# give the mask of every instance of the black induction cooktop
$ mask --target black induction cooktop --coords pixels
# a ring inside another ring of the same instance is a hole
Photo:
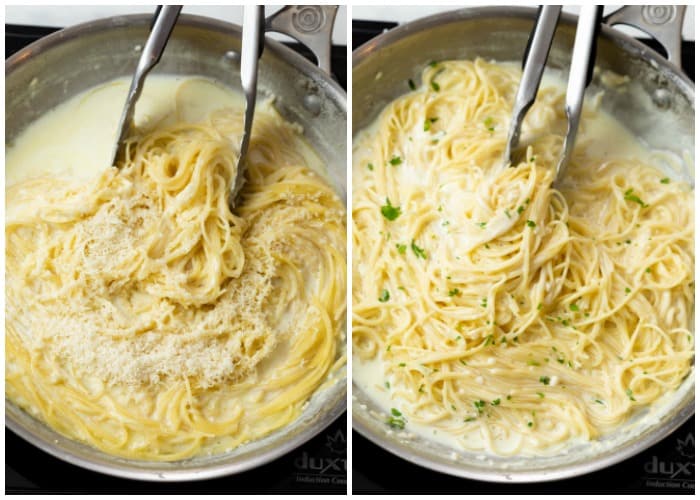
[[[363,437],[358,432],[353,432],[353,458],[352,483],[353,493],[437,493],[470,494],[508,493],[575,494],[628,493],[661,494],[694,494],[695,463],[694,416],[668,437],[639,455],[603,470],[575,478],[536,484],[502,484],[463,479],[435,472],[412,464],[382,449]],[[398,25],[394,23],[353,20],[353,50],[383,32]],[[694,42],[682,42],[682,66],[687,75],[694,80]],[[659,45],[650,40],[640,40],[657,50]]]
[[[326,429],[310,441],[272,462],[247,472],[215,479],[193,482],[169,484],[128,480],[108,476],[65,463],[31,445],[6,428],[5,435],[5,493],[80,494],[95,493],[171,493],[237,493],[286,493],[345,494],[347,490],[346,451],[347,416],[344,414]],[[30,26],[5,25],[6,58],[30,43],[57,30],[53,28]],[[345,90],[347,50],[345,46],[333,46],[332,51],[332,71],[335,79]],[[290,42],[289,46],[313,61],[311,53],[300,45]]]

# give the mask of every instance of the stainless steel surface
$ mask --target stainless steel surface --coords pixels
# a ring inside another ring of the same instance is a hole
[[[326,73],[330,75],[331,64],[332,31],[338,6],[330,5],[303,5],[301,6],[287,6],[276,13],[266,20],[266,30],[278,32],[288,35],[303,44],[313,52],[317,59],[318,66]]]
[[[104,82],[131,75],[150,24],[150,16],[119,16],[75,26],[39,40],[6,60],[6,144],[10,144],[30,124],[49,110],[73,96]],[[85,468],[127,478],[157,481],[179,481],[210,478],[244,471],[275,459],[310,439],[342,414],[346,406],[346,369],[344,365],[333,376],[337,381],[314,395],[298,420],[262,439],[242,446],[230,453],[170,463],[148,462],[120,459],[63,437],[6,400],[6,426],[28,441],[52,455]],[[276,96],[275,105],[284,117],[303,126],[305,136],[327,166],[326,176],[342,199],[346,200],[346,96],[344,91],[325,74],[304,58],[281,44],[267,39],[259,70],[260,93]],[[208,77],[240,91],[238,78],[242,31],[236,26],[205,17],[182,15],[173,31],[168,47],[154,73]],[[345,343],[339,341],[339,350],[344,353]]]
[[[681,68],[681,36],[683,21],[686,9],[686,5],[631,5],[622,8],[612,13],[603,20],[610,26],[618,24],[625,24],[638,28],[652,36],[663,46],[667,53],[668,60],[678,68]]]
[[[124,156],[126,147],[125,142],[132,130],[135,107],[141,93],[147,75],[159,61],[183,6],[165,6],[158,10],[155,15],[155,22],[146,42],[135,70],[117,131],[117,139],[112,157],[112,165],[116,165]]]
[[[557,25],[563,6],[541,6],[538,11],[534,26],[526,48],[522,76],[515,99],[511,121],[506,142],[505,159],[505,164],[510,165],[512,161],[512,154],[518,146],[523,119],[534,102],[538,91]]]
[[[571,59],[571,65],[567,82],[565,109],[567,118],[567,129],[559,161],[556,167],[555,182],[562,178],[574,147],[582,111],[585,91],[589,81],[588,77],[590,66],[594,64],[597,29],[602,11],[602,6],[590,5],[582,5],[579,16]]]
[[[408,91],[407,79],[416,78],[430,61],[445,59],[470,59],[478,56],[503,61],[520,61],[531,29],[534,9],[510,7],[468,8],[429,17],[396,28],[373,39],[353,52],[353,134],[369,125],[387,103]],[[380,446],[411,462],[448,474],[482,480],[504,482],[537,482],[576,476],[606,467],[641,452],[668,435],[692,415],[694,410],[694,368],[679,389],[670,394],[653,415],[640,415],[622,427],[612,436],[590,443],[574,444],[568,452],[546,457],[494,457],[483,454],[457,451],[430,440],[393,431],[385,424],[387,413],[359,387],[353,384],[353,426],[360,433]],[[694,146],[694,85],[680,70],[643,44],[606,26],[602,26],[598,44],[597,69],[587,95],[591,96],[607,87],[600,105],[651,147],[671,151],[684,160],[684,170],[667,172],[669,176],[693,182]],[[548,61],[549,69],[565,74],[570,64],[576,21],[574,16],[562,14]],[[629,77],[629,81],[619,88],[604,85],[611,72]]]
[[[242,49],[240,69],[241,84],[246,102],[243,133],[236,170],[236,175],[229,198],[229,204],[232,210],[236,205],[237,197],[245,181],[245,159],[250,139],[252,128],[257,95],[258,61],[264,46],[264,6],[246,5],[244,9],[242,33]]]

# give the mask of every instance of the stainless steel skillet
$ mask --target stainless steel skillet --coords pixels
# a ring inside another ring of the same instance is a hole
[[[6,61],[5,125],[7,146],[27,126],[48,111],[71,97],[100,83],[131,75],[148,32],[151,15],[115,17],[82,24],[57,32],[24,48]],[[273,460],[310,439],[343,413],[346,406],[346,370],[344,366],[332,375],[336,382],[315,394],[299,419],[292,424],[262,439],[242,446],[230,453],[170,463],[136,461],[116,458],[61,436],[6,399],[6,426],[26,440],[60,459],[93,470],[126,478],[157,481],[197,480],[241,472]],[[303,126],[305,136],[327,166],[327,176],[342,200],[346,199],[346,95],[330,76],[287,47],[272,40],[267,40],[259,75],[261,92],[274,95],[276,106],[284,117]],[[199,16],[181,15],[161,61],[154,73],[209,77],[233,88],[240,87],[238,75],[241,33],[238,26]],[[296,25],[299,38],[329,33],[333,18],[321,8],[305,6],[295,13],[287,11],[287,15],[302,18],[305,23]],[[327,46],[319,57],[328,69]],[[280,16],[275,31],[285,24]],[[339,344],[339,351],[344,352],[345,342]],[[316,37],[318,46],[324,43]]]
[[[408,91],[407,80],[416,78],[430,61],[446,59],[472,59],[478,56],[503,61],[521,61],[535,16],[535,8],[501,7],[468,8],[424,18],[398,27],[371,40],[353,52],[353,134],[369,125],[387,103]],[[386,414],[354,383],[352,388],[353,428],[383,448],[411,462],[448,474],[482,480],[504,482],[528,482],[547,481],[580,475],[609,466],[644,450],[665,437],[689,418],[694,413],[694,369],[678,389],[652,413],[638,416],[611,437],[572,446],[567,452],[548,457],[496,457],[458,451],[428,440],[394,431],[385,424]],[[603,25],[598,46],[597,69],[589,93],[606,88],[601,105],[651,147],[671,151],[684,160],[680,169],[668,171],[669,176],[694,183],[694,85],[679,68],[646,46],[614,29]],[[628,8],[609,17],[607,22],[643,25],[643,29],[656,35],[664,43],[672,59],[679,61],[680,10],[673,6],[645,6]],[[573,44],[576,17],[564,14],[561,18],[548,61],[550,67],[567,73]],[[608,88],[607,81],[611,72],[630,78],[624,86]]]

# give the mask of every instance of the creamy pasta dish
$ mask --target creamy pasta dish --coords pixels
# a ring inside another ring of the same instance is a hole
[[[346,262],[345,210],[343,203],[325,179],[320,159],[305,141],[300,127],[283,120],[270,101],[258,106],[247,159],[247,181],[233,213],[227,199],[236,171],[245,104],[239,96],[211,81],[197,78],[151,77],[137,106],[137,129],[128,144],[126,159],[116,167],[108,167],[118,118],[128,86],[126,79],[103,85],[66,102],[33,124],[9,148],[6,158],[6,396],[60,433],[112,454],[133,459],[170,461],[223,452],[271,433],[295,420],[312,394],[324,385],[337,382],[332,377],[345,363],[344,338]]]
[[[566,125],[563,86],[546,80],[525,121],[519,149],[508,166],[503,157],[512,107],[520,76],[517,66],[476,60],[434,62],[424,69],[421,82],[408,81],[407,93],[387,105],[372,125],[355,135],[353,149],[352,243],[353,247],[352,318],[353,382],[382,407],[388,430],[421,433],[461,449],[504,455],[539,455],[575,441],[588,441],[606,434],[678,387],[692,369],[694,340],[691,328],[694,306],[693,192],[688,184],[672,179],[660,169],[654,155],[592,101],[586,106],[573,155],[563,179],[553,182]]]

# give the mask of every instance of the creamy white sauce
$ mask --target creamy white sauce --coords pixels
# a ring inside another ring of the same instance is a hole
[[[116,138],[118,123],[130,84],[130,79],[123,78],[99,86],[58,106],[27,127],[6,151],[6,186],[49,173],[76,180],[87,180],[109,166]],[[171,123],[178,119],[194,122],[202,120],[212,111],[227,107],[243,107],[243,99],[241,95],[211,80],[200,78],[153,75],[149,76],[136,106],[135,123],[137,127],[149,128],[160,122]],[[35,146],[41,142],[41,149]]]

